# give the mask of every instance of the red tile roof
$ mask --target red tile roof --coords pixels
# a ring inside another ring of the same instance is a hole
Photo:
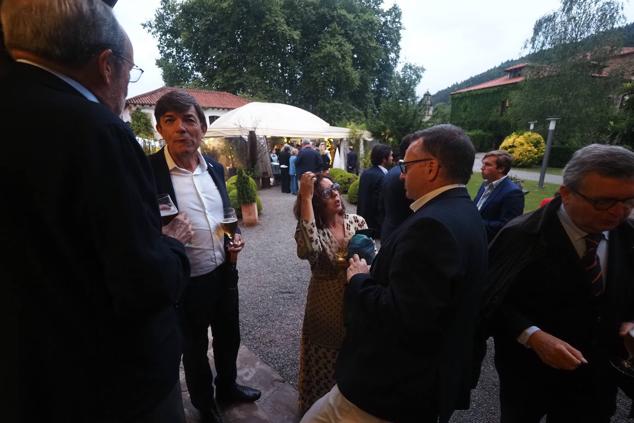
[[[521,63],[505,68],[507,69],[504,69],[505,72],[509,72],[514,70],[521,69],[529,65],[527,64],[529,63]]]
[[[506,74],[505,76],[479,84],[461,89],[453,92],[450,94],[462,93],[470,91],[480,90],[494,87],[518,83],[525,80],[524,76],[514,78],[510,78]]]
[[[152,91],[132,97],[126,100],[126,105],[153,106],[157,103],[158,99],[163,95],[168,92],[176,89],[184,91],[192,95],[203,108],[235,109],[250,102],[249,100],[227,92],[221,91],[213,91],[201,89],[182,88],[174,87],[163,87]]]

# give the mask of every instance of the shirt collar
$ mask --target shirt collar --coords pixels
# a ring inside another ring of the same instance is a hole
[[[410,205],[410,208],[415,212],[417,211],[434,198],[447,191],[452,189],[459,188],[463,188],[466,186],[463,184],[449,184],[451,185],[446,185],[436,189],[422,196]]]
[[[382,169],[380,170],[384,173],[382,174],[387,174],[388,171],[387,168],[383,167],[382,165],[378,165],[379,169]]]
[[[174,161],[170,153],[167,146],[164,147],[164,153],[168,169],[171,171],[175,169],[192,173],[196,173],[199,169],[200,173],[208,171],[208,166],[213,166],[210,164],[208,164],[204,157],[199,150],[195,151],[198,157],[198,167],[192,172],[186,169],[180,168]]]
[[[487,184],[487,186],[490,185],[492,185],[493,189],[497,187],[502,181],[508,177],[508,175],[504,175],[504,176],[494,181]]]
[[[562,203],[557,213],[561,223],[570,239],[574,242],[585,238],[588,234],[588,233],[579,228],[572,220],[566,211],[564,206]],[[609,235],[609,231],[604,231],[603,235],[607,240]]]
[[[96,103],[100,103],[96,96],[84,86],[75,80],[54,70],[53,70],[42,65],[25,59],[18,59],[17,62],[23,63],[37,67],[50,73],[56,76],[61,79],[72,87],[85,97],[88,100]]]

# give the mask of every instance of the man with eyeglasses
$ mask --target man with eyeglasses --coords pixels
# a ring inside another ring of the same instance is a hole
[[[634,225],[629,216],[634,206],[634,153],[622,147],[592,144],[577,151],[564,169],[563,182],[556,197],[544,207],[513,220],[503,228],[490,248],[490,289],[487,298],[503,298],[494,320],[495,361],[500,380],[501,419],[503,423],[537,423],[546,415],[549,422],[571,422],[608,423],[615,410],[616,384],[609,360],[623,353],[623,338],[634,326]]]
[[[0,167],[6,178],[3,193],[12,206],[3,208],[2,239],[11,246],[2,263],[5,304],[15,309],[18,330],[15,336],[5,333],[6,350],[20,353],[10,360],[1,360],[15,369],[16,383],[6,382],[18,396],[13,403],[20,418],[5,417],[6,421],[35,422],[148,422],[183,423],[184,419],[179,384],[181,341],[176,304],[188,279],[189,265],[183,244],[192,236],[184,217],[174,218],[168,231],[179,238],[163,236],[157,198],[149,163],[133,134],[119,117],[123,109],[130,75],[134,71],[132,44],[108,5],[99,0],[3,0],[0,12],[6,47],[14,61],[0,81],[0,91],[6,100],[0,103],[0,118],[4,141]]]
[[[469,408],[469,395],[472,378],[472,354],[476,317],[487,264],[487,240],[481,218],[465,187],[471,175],[475,152],[471,141],[460,128],[450,125],[439,125],[416,133],[401,164],[407,197],[415,201],[411,206],[413,214],[402,223],[385,242],[373,262],[370,273],[366,263],[355,255],[347,271],[348,282],[344,299],[344,317],[346,321],[346,334],[336,364],[336,386],[313,406],[302,419],[302,423],[351,422],[376,423],[397,422],[401,423],[448,422],[454,409]]]

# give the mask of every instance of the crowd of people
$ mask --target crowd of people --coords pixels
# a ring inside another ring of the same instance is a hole
[[[592,144],[578,150],[565,167],[559,193],[545,206],[523,215],[524,193],[508,177],[512,162],[505,152],[489,151],[482,160],[483,185],[472,200],[466,190],[475,158],[474,145],[462,129],[445,123],[412,133],[401,142],[398,167],[391,148],[378,144],[371,152],[372,167],[361,174],[358,214],[346,213],[339,185],[328,176],[327,152],[305,139],[296,155],[290,145],[275,153],[283,191],[297,193],[295,205],[297,255],[310,263],[311,272],[301,337],[299,399],[302,422],[448,422],[454,410],[469,408],[489,336],[494,338],[502,423],[570,422],[608,423],[615,410],[617,387],[634,396],[634,381],[616,370],[628,356],[623,340],[634,335],[634,224],[630,216],[634,206],[634,153],[619,146]],[[0,123],[8,133],[0,166],[10,178],[5,190],[14,207],[4,207],[2,237],[12,244],[2,264],[10,331],[6,331],[9,402],[2,410],[7,421],[183,423],[185,419],[179,381],[181,356],[191,400],[204,422],[223,422],[216,403],[257,402],[261,391],[237,383],[236,357],[240,343],[237,258],[246,244],[239,230],[230,235],[220,230],[229,202],[222,165],[201,155],[199,148],[207,124],[201,108],[192,96],[175,89],[159,99],[155,109],[156,127],[167,145],[148,159],[121,118],[129,82],[140,78],[130,40],[106,3],[99,0],[3,0],[0,9],[3,37],[11,58],[0,76],[0,91],[12,101],[0,104]],[[372,234],[382,242],[377,255],[353,254],[352,242],[359,235]],[[179,212],[168,219],[161,219],[157,197],[168,193]],[[46,156],[41,135],[31,129],[34,115],[48,129]],[[211,327],[215,378],[207,355]]]

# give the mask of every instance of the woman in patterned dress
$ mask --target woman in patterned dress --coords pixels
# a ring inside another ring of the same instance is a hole
[[[299,412],[304,413],[318,399],[327,393],[335,384],[335,362],[344,336],[343,313],[343,297],[346,280],[346,250],[349,239],[360,229],[368,229],[364,219],[358,215],[345,213],[345,208],[339,192],[339,185],[335,183],[327,176],[306,172],[301,177],[298,197],[294,209],[298,221],[295,237],[298,257],[309,261],[312,275],[309,285],[302,331],[299,377]]]

